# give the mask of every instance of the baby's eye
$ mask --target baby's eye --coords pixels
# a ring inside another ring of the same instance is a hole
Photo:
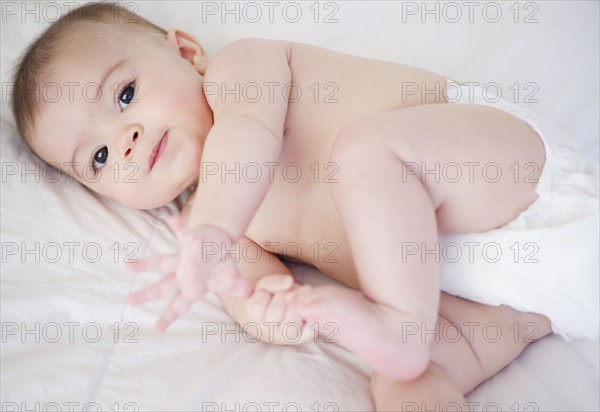
[[[103,167],[106,163],[108,155],[108,149],[105,145],[102,148],[97,151],[94,155],[93,164],[93,168],[95,172],[96,172]]]
[[[123,110],[130,104],[133,99],[135,91],[135,83],[131,83],[124,87],[124,88],[120,93],[118,100],[119,105],[121,108],[121,110]],[[122,106],[125,105],[125,107]]]

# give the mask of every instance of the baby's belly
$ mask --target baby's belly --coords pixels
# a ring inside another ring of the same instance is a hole
[[[308,264],[317,268],[326,275],[351,287],[358,288],[358,282],[350,248],[343,225],[333,201],[329,185],[322,182],[305,185],[297,182],[293,196],[280,195],[284,188],[279,191],[270,192],[245,235],[268,251],[282,256],[291,261]]]
[[[288,247],[287,250],[281,250],[281,255],[293,262],[303,263],[317,268],[324,274],[329,277],[352,288],[360,289],[358,278],[349,245],[345,238],[334,239],[330,237],[329,239],[315,240],[306,239],[296,243],[294,247]],[[298,255],[298,251],[302,252],[301,256]]]
[[[288,250],[287,257],[315,267],[329,277],[353,288],[359,288],[358,278],[349,242],[341,220],[328,192],[316,197],[311,201],[320,204],[318,213],[313,213],[303,218],[303,225],[300,229],[297,242],[300,246],[301,256],[292,256],[293,250]]]

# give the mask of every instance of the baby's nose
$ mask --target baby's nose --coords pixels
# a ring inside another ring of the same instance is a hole
[[[119,152],[123,155],[124,159],[130,159],[134,148],[136,143],[142,134],[142,130],[141,126],[136,126],[128,129],[122,136],[119,143]]]
[[[132,143],[135,143],[139,135],[139,132],[135,131],[133,136]],[[126,159],[130,154],[132,149],[130,148],[132,147],[128,147],[126,150],[125,155]]]

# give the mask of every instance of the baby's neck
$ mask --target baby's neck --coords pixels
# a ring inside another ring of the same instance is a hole
[[[179,211],[181,212],[188,202],[188,199],[189,201],[191,195],[195,192],[197,184],[193,184],[186,189],[174,200],[176,204]]]

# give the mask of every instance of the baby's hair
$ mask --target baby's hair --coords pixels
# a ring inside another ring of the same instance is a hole
[[[167,32],[160,27],[146,20],[132,12],[114,3],[87,3],[72,10],[55,22],[32,42],[21,56],[15,67],[13,78],[13,93],[11,103],[17,129],[21,137],[33,152],[32,133],[35,125],[36,115],[40,113],[40,99],[35,91],[42,83],[48,74],[54,58],[60,49],[61,43],[65,39],[72,29],[81,24],[99,23],[108,24],[130,24],[130,28],[137,28],[166,36]]]

